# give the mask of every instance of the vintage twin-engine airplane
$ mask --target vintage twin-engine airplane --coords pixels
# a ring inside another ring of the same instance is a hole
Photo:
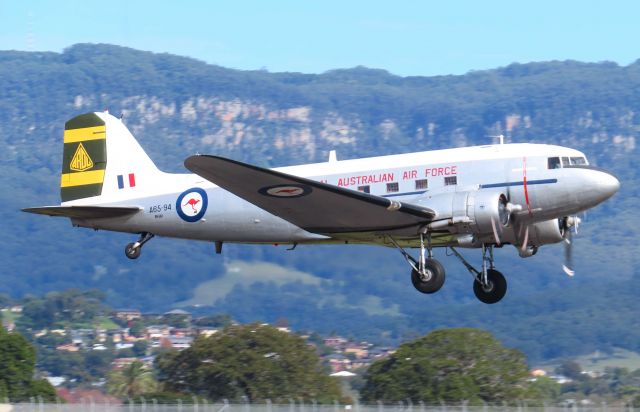
[[[221,252],[223,242],[291,244],[374,244],[398,248],[411,267],[411,280],[416,289],[424,293],[435,293],[445,282],[445,269],[432,255],[432,247],[448,247],[473,275],[474,294],[484,303],[497,303],[507,292],[505,277],[494,268],[493,247],[513,244],[523,258],[534,255],[540,246],[565,241],[570,246],[571,229],[580,221],[575,215],[599,204],[617,192],[620,182],[610,173],[589,165],[584,154],[576,150],[559,146],[535,144],[501,144],[338,161],[333,152],[328,162],[272,169],[263,168],[216,156],[196,155],[187,158],[183,164],[195,174],[170,174],[159,171],[121,120],[105,112],[79,115],[65,123],[61,184],[62,205],[23,209],[28,212],[70,218],[74,226],[140,234],[139,239],[125,246],[126,257],[139,258],[142,246],[155,235],[215,242],[217,254]],[[477,270],[462,257],[457,248],[482,248],[482,266]],[[420,248],[417,259],[406,252],[404,248]],[[568,258],[564,270],[573,274]]]

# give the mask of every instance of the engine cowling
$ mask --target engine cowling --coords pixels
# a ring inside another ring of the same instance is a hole
[[[553,219],[551,220],[544,221],[529,225],[529,239],[528,244],[539,246],[561,242],[564,238],[564,234],[565,228],[560,219]]]
[[[478,190],[472,191],[445,193],[429,196],[418,201],[436,212],[435,220],[428,226],[433,230],[448,230],[452,233],[479,234],[493,234],[495,230],[499,230],[509,224],[510,214],[506,195],[497,191]]]

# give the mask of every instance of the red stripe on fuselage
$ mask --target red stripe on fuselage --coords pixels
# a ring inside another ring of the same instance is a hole
[[[530,204],[527,185],[526,170],[526,157],[524,157],[523,160],[523,184],[525,200],[527,206],[528,212],[531,217],[532,214],[532,210]]]

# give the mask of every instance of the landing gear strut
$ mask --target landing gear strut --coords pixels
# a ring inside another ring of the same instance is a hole
[[[445,281],[445,268],[432,256],[431,239],[430,234],[427,232],[427,244],[425,248],[425,236],[421,232],[420,237],[420,255],[418,261],[407,253],[393,238],[389,237],[394,246],[400,251],[411,267],[411,280],[414,287],[421,293],[430,294],[437,292],[443,285]]]
[[[153,233],[144,232],[140,234],[140,238],[136,242],[128,243],[125,248],[125,255],[130,259],[137,259],[141,253],[141,249],[143,245],[154,237]]]
[[[491,244],[488,248],[483,243],[482,248],[482,267],[481,272],[477,270],[467,262],[464,258],[455,248],[451,247],[450,248],[454,254],[474,277],[473,291],[476,296],[481,302],[488,304],[493,304],[498,302],[505,296],[507,289],[507,284],[506,280],[502,274],[494,268],[493,246]]]

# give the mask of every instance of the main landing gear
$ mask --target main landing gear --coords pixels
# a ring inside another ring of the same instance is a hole
[[[433,258],[430,239],[430,235],[427,235],[427,245],[425,248],[425,239],[423,234],[420,234],[420,240],[421,242],[419,259],[417,260],[407,253],[393,238],[389,238],[394,245],[402,254],[412,268],[411,275],[411,280],[414,287],[421,293],[429,294],[437,292],[443,285],[445,281],[445,269],[438,261]]]
[[[467,262],[461,254],[453,247],[450,248],[454,254],[474,277],[473,291],[476,296],[481,302],[488,304],[493,304],[498,302],[505,296],[507,289],[507,283],[505,278],[502,273],[496,270],[494,264],[493,245],[486,246],[482,244],[482,267],[480,271],[477,270]]]
[[[414,287],[421,293],[429,294],[437,292],[443,285],[445,281],[445,268],[432,256],[431,238],[430,233],[424,234],[420,233],[420,254],[417,260],[406,252],[393,238],[389,237],[390,242],[399,250],[411,267],[411,280]],[[482,269],[478,270],[468,263],[465,259],[455,248],[451,247],[452,252],[464,265],[474,277],[473,291],[476,296],[482,303],[493,304],[498,302],[505,296],[507,289],[507,283],[505,277],[494,268],[493,245],[486,246],[482,244]]]
[[[152,233],[144,232],[140,234],[140,238],[136,242],[128,243],[125,248],[125,255],[130,259],[137,259],[141,253],[141,249],[143,245],[154,237]]]

